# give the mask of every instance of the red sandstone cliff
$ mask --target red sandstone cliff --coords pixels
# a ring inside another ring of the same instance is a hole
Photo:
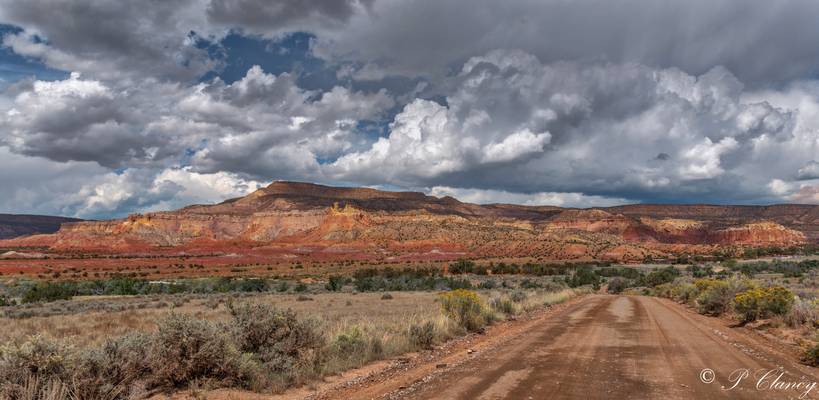
[[[298,247],[310,246],[354,248],[364,252],[386,252],[392,254],[417,254],[423,251],[447,251],[478,256],[538,256],[555,259],[600,259],[637,260],[683,252],[703,252],[718,246],[789,246],[819,241],[819,206],[786,205],[761,207],[739,206],[638,205],[590,209],[569,209],[507,205],[473,205],[449,197],[439,198],[411,192],[389,192],[363,188],[338,188],[303,183],[276,182],[245,197],[213,205],[194,205],[175,211],[135,215],[119,220],[67,223],[56,233],[5,241],[4,245],[47,245],[57,250],[68,249],[121,252],[176,248],[192,251],[199,249],[242,248],[249,249],[270,245]]]

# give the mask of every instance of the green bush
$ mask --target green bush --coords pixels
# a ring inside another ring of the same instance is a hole
[[[151,338],[148,334],[136,332],[119,338],[107,341],[104,345],[98,348],[90,348],[74,353],[71,358],[71,376],[63,380],[71,383],[71,391],[74,398],[79,399],[120,399],[129,398],[130,393],[139,381],[150,373],[150,367],[147,353]]]
[[[762,311],[762,305],[765,294],[765,289],[756,288],[736,294],[734,301],[734,307],[735,311],[743,322],[750,322],[759,318]]]
[[[720,315],[731,310],[736,294],[748,290],[753,289],[754,285],[749,280],[732,278],[727,280],[715,279],[700,279],[693,281],[694,289],[686,289],[690,292],[685,295],[690,297],[696,294],[694,303],[697,307],[700,313],[710,315]]]
[[[245,353],[252,353],[253,357],[274,373],[290,379],[301,373],[311,373],[315,371],[320,361],[321,350],[325,342],[317,323],[312,320],[300,320],[292,310],[283,311],[271,306],[262,304],[251,305],[247,304],[237,305],[229,304],[228,309],[233,318],[232,325],[239,350]]]
[[[812,301],[796,297],[789,313],[785,315],[785,320],[788,325],[794,327],[805,325],[816,327],[819,326],[819,303],[816,299]]]
[[[408,335],[411,343],[418,348],[427,349],[431,349],[435,343],[436,331],[435,325],[430,321],[428,321],[419,325],[415,324],[410,327]]]
[[[65,282],[38,282],[38,283],[28,288],[23,294],[22,299],[22,303],[47,302],[59,300],[70,300],[76,293],[76,288],[73,284]]]
[[[43,336],[35,335],[20,344],[7,344],[0,348],[0,387],[19,385],[26,381],[30,376],[41,378],[44,384],[50,380],[62,378],[66,374],[70,348],[63,342],[51,340]]]
[[[330,371],[336,371],[358,366],[372,360],[382,358],[384,351],[384,345],[379,337],[370,335],[369,337],[357,326],[353,326],[338,334],[333,340],[329,348],[330,352],[330,358],[327,364]]]
[[[348,330],[337,335],[332,344],[333,349],[337,354],[342,355],[351,359],[365,359],[369,350],[369,344],[367,339],[358,326],[354,326]]]
[[[672,298],[679,302],[687,304],[692,304],[695,302],[696,298],[699,293],[696,286],[690,283],[681,283],[678,285],[676,285],[672,288],[671,293]]]
[[[794,295],[786,288],[778,286],[767,288],[755,288],[741,292],[735,295],[734,304],[735,311],[743,322],[750,322],[760,318],[764,318],[773,315],[778,315],[783,316],[789,313],[794,303]]]
[[[613,294],[619,294],[623,292],[627,288],[630,286],[628,280],[618,277],[614,277],[608,281],[607,292]]]
[[[728,311],[736,292],[730,286],[727,282],[715,280],[701,289],[696,299],[696,303],[698,307],[699,312],[703,314],[719,316]]]
[[[440,294],[440,299],[442,310],[446,315],[457,323],[461,327],[469,331],[479,331],[489,322],[487,317],[486,308],[483,302],[475,292],[464,289],[457,289],[452,291]]]
[[[489,303],[491,309],[496,312],[507,315],[514,315],[516,312],[516,308],[514,300],[509,298],[497,297],[493,297]]]
[[[819,344],[817,344],[807,348],[804,352],[802,356],[802,361],[807,364],[815,367],[819,366]]]
[[[596,291],[598,289],[601,282],[601,278],[591,267],[587,266],[580,266],[576,271],[574,275],[570,278],[567,281],[568,286],[573,288],[586,285],[592,285]]]
[[[339,276],[334,275],[329,277],[327,284],[325,286],[326,289],[330,291],[340,291],[346,283],[346,278]]]
[[[661,284],[673,282],[675,278],[679,277],[681,274],[677,269],[671,266],[665,268],[657,270],[651,272],[643,278],[643,286],[657,286]]]
[[[452,274],[461,274],[472,273],[477,269],[475,263],[471,261],[461,259],[456,262],[449,265],[448,272]]]
[[[794,297],[795,297],[791,291],[781,286],[774,286],[766,290],[766,296],[764,300],[763,307],[766,314],[784,316],[790,311],[794,303]]]
[[[197,319],[187,315],[172,314],[158,322],[158,330],[154,335],[149,351],[148,358],[151,370],[150,387],[181,387],[197,380],[206,379],[218,385],[237,385],[246,387],[257,378],[255,374],[256,366],[242,355],[228,327],[208,321]]]

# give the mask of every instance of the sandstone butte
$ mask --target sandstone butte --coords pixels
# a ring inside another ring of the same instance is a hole
[[[28,246],[47,247],[52,251],[82,251],[118,254],[182,253],[187,254],[297,253],[300,257],[321,254],[338,254],[338,258],[413,260],[471,257],[533,257],[550,260],[595,260],[640,261],[647,258],[660,259],[686,254],[713,254],[718,251],[739,251],[744,247],[787,247],[819,243],[819,205],[733,206],[707,205],[630,205],[602,208],[576,209],[547,206],[526,206],[502,204],[482,205],[463,203],[451,197],[438,198],[414,192],[392,192],[363,188],[328,187],[314,184],[277,181],[244,197],[229,200],[213,205],[193,205],[174,211],[132,215],[124,219],[64,223],[57,232],[0,241],[0,247]]]

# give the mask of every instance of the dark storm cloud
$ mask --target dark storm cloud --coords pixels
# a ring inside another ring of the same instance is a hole
[[[276,1],[254,0],[211,0],[207,8],[207,15],[212,22],[232,27],[244,28],[252,31],[260,29],[267,31],[298,27],[308,23],[340,25],[348,21],[351,16],[358,11],[369,8],[375,0],[290,0]]]
[[[545,62],[564,60],[602,60],[614,62],[638,62],[657,67],[678,67],[692,74],[702,74],[714,66],[723,64],[746,84],[761,85],[795,78],[814,77],[819,69],[819,48],[815,45],[819,34],[819,2],[805,0],[788,0],[764,2],[695,0],[680,1],[626,0],[519,0],[498,2],[493,0],[383,1],[375,2],[371,13],[353,18],[347,29],[326,38],[327,47],[319,46],[327,55],[380,62],[387,68],[406,73],[434,73],[457,65],[472,56],[497,48],[517,48],[533,54]]]
[[[205,28],[202,4],[196,0],[154,1],[83,0],[79,1],[35,0],[26,1],[0,0],[0,21],[22,27],[25,32],[5,35],[3,43],[17,53],[42,60],[51,67],[63,70],[92,73],[101,78],[117,78],[134,75],[145,77],[187,80],[198,76],[215,66],[206,51],[195,46],[195,41],[188,37],[190,32]]]

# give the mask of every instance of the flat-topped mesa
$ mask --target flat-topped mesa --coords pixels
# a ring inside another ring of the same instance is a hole
[[[438,200],[437,198],[429,196],[419,192],[396,192],[360,187],[334,187],[302,182],[275,181],[268,186],[258,190],[267,195],[273,195],[295,197],[306,197],[353,200],[392,199],[422,201]]]
[[[179,211],[196,214],[230,214],[239,215],[283,211],[301,211],[321,209],[328,209],[336,205],[343,207],[349,205],[363,211],[378,212],[424,211],[437,214],[446,213],[472,215],[486,211],[475,205],[462,203],[451,197],[438,198],[418,192],[396,192],[365,188],[332,187],[308,183],[277,181],[242,198],[231,199],[216,205],[199,205],[187,207]]]
[[[461,202],[451,197],[440,198],[416,192],[395,192],[366,188],[332,187],[306,183],[277,181],[246,196],[211,205],[193,205],[175,211],[135,214],[124,219],[64,224],[56,234],[33,236],[1,244],[7,245],[50,246],[55,249],[96,249],[113,252],[150,251],[173,248],[177,251],[251,251],[256,248],[285,249],[325,248],[330,254],[342,249],[366,252],[375,258],[394,253],[396,257],[421,257],[425,254],[451,253],[458,256],[529,257],[564,259],[605,257],[610,259],[641,260],[646,256],[661,257],[678,252],[712,252],[715,246],[787,246],[819,242],[819,206],[713,206],[641,205],[583,209],[502,204],[480,205]]]

